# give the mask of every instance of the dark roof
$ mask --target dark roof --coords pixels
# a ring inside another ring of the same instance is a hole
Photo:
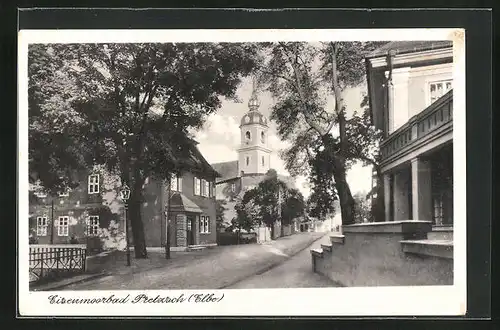
[[[387,55],[388,51],[392,50],[396,52],[396,54],[410,53],[420,51],[443,48],[452,47],[452,41],[448,40],[443,40],[439,41],[437,40],[435,41],[393,41],[386,44],[374,50],[374,51],[367,55],[367,59],[368,58],[378,57]]]
[[[171,199],[171,204],[170,209],[171,211],[180,212],[184,212],[203,213],[202,209],[194,202],[185,196],[184,194],[176,192],[176,193],[172,194]]]
[[[216,180],[218,181],[224,181],[233,178],[235,178],[239,176],[238,169],[238,161],[230,161],[228,162],[223,162],[211,164],[212,168],[219,173],[220,177]]]
[[[191,142],[189,156],[189,158],[182,161],[193,170],[197,170],[206,173],[214,174],[216,177],[220,177],[220,173],[210,165],[204,157],[199,150],[197,146],[198,142],[191,139],[190,138]]]

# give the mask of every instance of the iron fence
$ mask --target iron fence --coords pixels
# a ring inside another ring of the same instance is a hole
[[[49,277],[60,277],[72,274],[85,272],[86,262],[87,250],[85,245],[30,245],[29,256],[29,273],[30,282],[36,282]]]

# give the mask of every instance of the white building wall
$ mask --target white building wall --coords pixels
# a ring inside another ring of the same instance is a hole
[[[394,106],[393,113],[389,114],[390,121],[389,124],[389,134],[393,132],[405,124],[409,119],[422,111],[430,105],[430,84],[434,82],[447,81],[453,79],[453,63],[434,65],[414,68],[408,67],[398,68],[393,70],[394,102]],[[385,75],[388,76],[388,70]]]

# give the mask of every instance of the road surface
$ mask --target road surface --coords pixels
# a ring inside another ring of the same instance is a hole
[[[312,272],[311,256],[310,249],[315,248],[319,248],[321,243],[329,242],[329,235],[326,236],[315,242],[307,248],[278,265],[261,274],[257,274],[226,288],[229,289],[240,289],[263,288],[290,288],[335,287],[335,283],[327,278]]]
[[[311,269],[311,259],[309,248],[313,242],[326,238],[327,233],[300,233],[278,239],[268,244],[251,244],[232,246],[223,246],[212,249],[206,249],[205,254],[196,257],[196,260],[180,259],[167,266],[130,273],[116,273],[81,283],[74,283],[58,290],[149,290],[188,289],[215,289],[228,288],[239,283],[254,283],[254,277],[271,272],[268,280],[270,285],[276,285],[281,272],[289,274],[282,279],[290,285],[294,283],[300,286],[309,284],[317,286],[319,282],[318,275],[313,273]],[[307,280],[308,276],[312,276],[313,280]]]

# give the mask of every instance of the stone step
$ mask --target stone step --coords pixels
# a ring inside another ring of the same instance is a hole
[[[188,246],[187,251],[198,251],[206,249],[206,247],[204,246]]]
[[[433,230],[427,233],[427,238],[430,240],[449,240],[453,241],[453,229],[451,228],[444,228],[434,227]]]
[[[312,255],[318,257],[322,258],[323,256],[323,250],[321,249],[312,249],[310,250]]]
[[[326,251],[331,252],[333,248],[333,245],[331,244],[321,244],[321,247],[323,251]]]

